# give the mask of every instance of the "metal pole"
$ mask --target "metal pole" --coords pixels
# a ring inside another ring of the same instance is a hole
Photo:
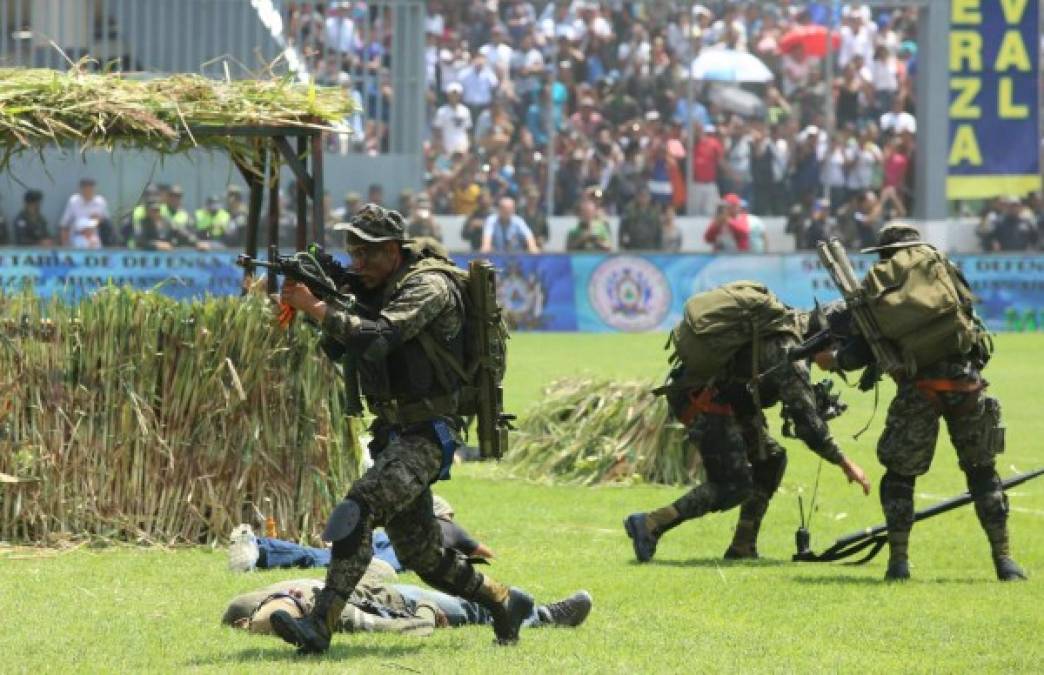
[[[557,131],[555,122],[553,92],[554,86],[557,81],[558,63],[558,47],[557,38],[552,38],[555,40],[552,55],[553,61],[551,71],[551,80],[547,98],[549,116],[548,123],[549,127],[548,142],[545,152],[548,169],[547,173],[546,196],[548,231],[550,235],[551,220],[554,215],[555,205],[555,186],[556,164],[555,148]],[[541,91],[540,97],[544,96]]]
[[[838,29],[838,21],[840,9],[840,0],[833,0],[826,42],[825,81],[827,94],[825,98],[827,147],[828,156],[823,159],[827,162],[831,161],[829,155],[832,150],[832,143],[836,130],[835,103],[833,93],[833,84],[836,58],[833,46],[833,35]],[[822,187],[824,196],[833,212],[833,205],[830,201],[830,191],[825,182]]]
[[[948,215],[946,188],[948,165],[949,126],[946,122],[949,116],[949,40],[937,38],[941,35],[947,35],[950,29],[950,2],[930,2],[921,6],[918,28],[918,71],[916,84],[917,100],[917,128],[916,132],[914,216],[920,220],[944,220]]]
[[[686,201],[687,210],[690,217],[694,215],[695,193],[694,156],[695,149],[694,142],[694,92],[695,88],[692,63],[695,59],[695,44],[690,32],[690,44],[693,48],[687,69],[688,78],[687,87],[687,151],[685,156],[687,163],[686,171],[688,188],[688,193]]]

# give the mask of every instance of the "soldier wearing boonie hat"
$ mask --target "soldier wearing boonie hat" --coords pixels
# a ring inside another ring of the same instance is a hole
[[[534,600],[523,591],[506,586],[477,571],[465,555],[444,546],[434,514],[430,484],[448,475],[463,423],[457,412],[463,383],[450,366],[450,358],[460,361],[464,355],[464,309],[456,269],[446,260],[425,255],[410,244],[402,214],[370,202],[334,229],[345,233],[353,273],[347,286],[361,301],[351,309],[338,309],[319,301],[304,285],[286,282],[280,299],[322,325],[325,352],[337,361],[345,354],[361,354],[345,379],[349,387],[361,391],[374,418],[370,450],[376,461],[352,486],[330,517],[322,538],[332,543],[332,558],[323,589],[316,594],[313,609],[303,618],[284,608],[271,614],[272,629],[302,652],[326,652],[344,607],[372,558],[372,529],[383,525],[401,561],[416,572],[428,584],[445,593],[475,602],[489,611],[498,643],[516,643],[520,626],[533,610]]]

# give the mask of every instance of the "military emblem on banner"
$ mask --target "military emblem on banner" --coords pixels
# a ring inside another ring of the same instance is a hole
[[[498,301],[504,310],[505,320],[511,329],[533,330],[543,327],[546,322],[544,310],[547,293],[546,285],[534,270],[527,274],[517,260],[509,260],[504,273],[499,280],[498,289]]]
[[[588,285],[588,296],[591,304],[599,316],[607,325],[618,330],[632,332],[656,329],[667,316],[671,302],[671,290],[666,276],[654,265],[643,258],[627,256],[608,258],[594,269]]]

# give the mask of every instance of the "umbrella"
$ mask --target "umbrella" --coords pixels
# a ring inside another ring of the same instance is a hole
[[[756,57],[747,52],[723,49],[709,49],[701,52],[693,62],[691,68],[691,74],[693,78],[701,80],[732,82],[767,82],[774,79],[772,72]]]
[[[794,49],[799,45],[803,47],[806,54],[811,56],[822,57],[827,54],[827,27],[820,25],[804,25],[793,28],[782,36],[778,43],[778,48],[781,53],[785,53]],[[840,46],[840,35],[835,31],[831,36],[832,50],[837,51]]]
[[[710,91],[708,98],[715,106],[722,110],[750,118],[763,118],[765,114],[765,105],[761,98],[750,92],[731,86],[716,85]]]

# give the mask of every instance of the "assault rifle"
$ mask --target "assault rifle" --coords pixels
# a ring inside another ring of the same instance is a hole
[[[768,369],[760,373],[757,378],[759,380],[772,373],[787,364],[812,358],[815,354],[828,348],[838,338],[830,328],[825,328],[798,345],[787,349],[785,360],[778,362]]]
[[[265,261],[242,255],[237,257],[236,264],[252,274],[257,267],[269,270],[271,274],[302,283],[319,299],[335,309],[343,311],[356,307],[356,296],[339,291],[338,282],[343,283],[348,277],[348,271],[317,244],[311,244],[307,250],[288,255],[279,255],[277,245],[269,246],[269,260]],[[363,409],[359,388],[357,356],[349,352],[343,356],[342,366],[346,388],[345,411],[350,416],[362,415]],[[278,320],[281,327],[287,328],[293,320],[295,309],[282,303]]]
[[[475,327],[477,332],[478,358],[488,366],[476,368],[475,375],[477,429],[481,457],[499,459],[508,450],[508,432],[515,417],[504,413],[503,402],[503,387],[497,376],[497,370],[493,365],[499,361],[502,367],[507,355],[503,351],[503,341],[498,339],[497,332],[503,330],[497,296],[495,268],[487,261],[472,261],[469,266],[469,281],[473,315],[478,318]]]
[[[895,346],[884,338],[875,317],[868,306],[865,292],[857,278],[841,242],[835,238],[828,242],[819,242],[817,246],[819,257],[823,265],[829,272],[834,284],[840,292],[847,308],[849,309],[861,335],[865,338],[874,356],[879,372],[886,374],[900,373],[906,367]]]
[[[274,245],[269,247],[269,261],[252,258],[244,254],[237,257],[236,264],[244,268],[248,273],[252,273],[258,268],[268,269],[273,274],[304,284],[317,298],[342,310],[350,309],[356,304],[355,296],[340,292],[332,276],[346,274],[342,266],[320,247],[314,244],[306,251],[302,251],[289,255],[279,255]]]
[[[793,556],[791,560],[801,562],[832,562],[851,557],[869,548],[867,553],[860,559],[846,564],[861,565],[872,559],[887,543],[887,525],[879,525],[842,537],[822,553],[816,554],[810,548],[810,536],[802,512],[802,523],[795,536],[798,551]],[[968,491],[957,496],[916,512],[914,516],[914,522],[930,518],[971,503],[973,499]],[[1007,490],[1044,474],[1044,468],[1016,475],[1001,481],[1002,489]]]

